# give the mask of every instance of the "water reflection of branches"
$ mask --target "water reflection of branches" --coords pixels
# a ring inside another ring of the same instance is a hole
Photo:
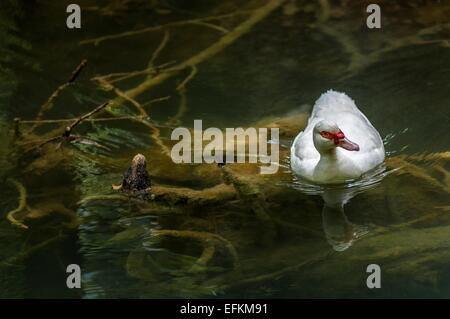
[[[237,252],[232,243],[223,237],[217,234],[202,232],[195,231],[177,230],[153,230],[152,235],[156,237],[163,236],[169,236],[179,238],[188,238],[196,240],[200,240],[204,245],[204,249],[201,255],[197,261],[197,264],[206,265],[210,260],[213,257],[216,243],[222,244],[227,250],[233,259],[233,267],[235,271],[239,271],[240,265],[239,258]],[[212,242],[213,246],[209,246]]]
[[[402,36],[398,36],[384,35],[377,48],[370,50],[370,52],[364,52],[364,48],[361,48],[359,44],[359,38],[350,32],[349,24],[351,24],[352,19],[341,20],[335,19],[331,22],[332,15],[338,11],[348,13],[353,12],[347,6],[348,2],[343,2],[339,5],[331,5],[329,0],[318,0],[318,8],[316,11],[317,22],[311,26],[316,28],[325,34],[333,38],[339,43],[343,50],[347,54],[349,61],[343,78],[350,77],[381,60],[381,56],[407,46],[414,45],[422,45],[435,44],[445,48],[450,48],[450,40],[444,35],[436,39],[426,39],[432,35],[436,35],[450,29],[450,24],[446,23],[436,24],[419,27],[415,33]],[[419,10],[423,10],[419,6]],[[345,26],[342,29],[341,25]]]
[[[38,114],[35,119],[37,122],[34,123],[29,132],[31,132],[37,128],[38,127],[40,123],[37,121],[41,120],[43,116],[46,112],[50,111],[53,105],[53,100],[66,88],[71,84],[75,82],[79,75],[86,66],[87,64],[87,60],[83,60],[76,68],[72,73],[68,81],[59,86],[50,96],[45,103],[41,106]]]
[[[148,75],[140,84],[133,88],[126,91],[121,91],[117,98],[112,101],[112,106],[108,109],[112,115],[117,116],[116,112],[111,111],[113,108],[117,108],[122,105],[125,101],[135,100],[140,95],[154,87],[179,74],[183,71],[187,69],[191,70],[188,76],[178,85],[177,89],[181,97],[178,111],[174,117],[166,124],[170,125],[173,122],[178,123],[187,110],[185,92],[186,86],[193,78],[196,74],[198,65],[220,52],[243,35],[250,31],[253,26],[282,4],[284,0],[270,0],[264,5],[257,9],[249,11],[243,11],[199,19],[189,20],[171,23],[164,25],[151,27],[140,30],[125,32],[120,34],[105,36],[98,38],[84,41],[81,43],[92,43],[97,44],[101,41],[120,38],[142,33],[162,30],[166,30],[171,27],[197,23],[244,15],[249,17],[232,30],[228,32],[216,42],[193,56],[171,67],[164,68],[154,72],[151,66],[160,53],[168,43],[170,36],[169,32],[165,32],[161,42],[151,56],[149,66],[145,71],[131,72],[128,74],[121,74],[122,79],[128,77],[144,74]],[[150,128],[152,132],[151,136],[161,148],[166,155],[170,155],[166,146],[159,136],[159,130],[150,122],[146,119],[139,119],[138,122]],[[96,80],[106,81],[106,76],[96,76]]]
[[[184,26],[189,25],[197,25],[214,29],[224,33],[229,32],[225,28],[211,23],[207,23],[208,21],[212,21],[242,16],[253,14],[253,10],[243,10],[241,11],[237,11],[232,13],[195,19],[174,22],[162,25],[154,26],[145,28],[138,30],[124,32],[122,33],[103,36],[97,38],[85,40],[81,41],[80,44],[91,44],[98,45],[103,41],[117,39],[155,31],[165,30],[169,28]]]

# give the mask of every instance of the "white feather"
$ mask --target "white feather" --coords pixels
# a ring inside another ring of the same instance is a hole
[[[358,109],[353,100],[344,93],[329,90],[321,95],[315,104],[305,130],[297,135],[291,148],[291,167],[295,173],[311,181],[321,183],[338,183],[350,179],[355,179],[378,165],[384,161],[385,153],[383,143],[380,135],[363,113]],[[349,140],[359,145],[360,151],[348,151],[339,147],[336,148],[336,158],[332,160],[324,158],[315,147],[313,141],[313,130],[315,125],[319,122],[324,120],[336,123],[337,125]],[[329,168],[322,172],[318,172],[318,164],[321,159],[320,168]]]

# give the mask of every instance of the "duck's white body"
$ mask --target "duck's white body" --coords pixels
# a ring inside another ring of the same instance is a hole
[[[294,172],[304,178],[317,183],[338,183],[359,178],[364,173],[372,169],[384,161],[385,155],[383,142],[378,132],[362,112],[358,109],[353,100],[343,93],[330,90],[320,96],[316,102],[306,128],[295,139],[291,149],[291,167]],[[335,124],[355,146],[354,151],[350,151],[340,147],[333,147],[328,150],[317,151],[316,146],[320,147],[318,134],[316,124],[320,123],[331,122]],[[316,140],[313,142],[313,134]]]

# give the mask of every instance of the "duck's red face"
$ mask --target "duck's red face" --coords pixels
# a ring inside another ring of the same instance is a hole
[[[341,147],[347,150],[352,151],[359,151],[359,145],[355,143],[354,143],[347,139],[342,131],[335,132],[321,131],[320,134],[323,138],[330,140],[332,140],[336,146]]]

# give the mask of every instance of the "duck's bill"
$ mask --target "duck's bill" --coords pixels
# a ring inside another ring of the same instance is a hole
[[[343,148],[349,151],[359,151],[359,145],[353,142],[352,142],[346,138],[339,140],[338,146]]]

